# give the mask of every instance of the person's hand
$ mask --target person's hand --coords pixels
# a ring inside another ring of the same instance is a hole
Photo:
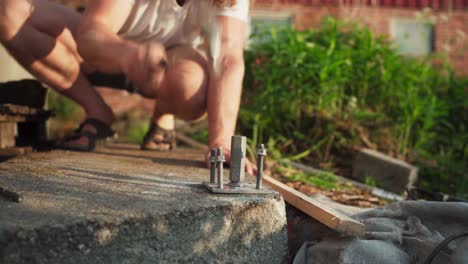
[[[245,168],[245,172],[255,176],[257,175],[257,167],[251,162],[246,157]],[[225,157],[226,163],[224,164],[230,164],[231,157],[230,154],[230,149],[226,147],[223,147],[223,154]],[[210,151],[208,151],[205,155],[205,163],[208,168],[210,167],[210,160],[209,162],[210,155]]]
[[[136,44],[133,49],[129,50],[124,61],[123,70],[130,82],[137,87],[146,91],[152,91],[156,87],[160,86],[164,77],[165,70],[168,68],[168,64],[166,52],[164,46],[158,43],[146,43],[144,44]]]

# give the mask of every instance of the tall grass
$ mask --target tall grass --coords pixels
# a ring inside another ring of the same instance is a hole
[[[245,89],[239,122],[241,132],[251,136],[254,144],[259,141],[266,142],[276,154],[285,153],[292,159],[305,159],[325,167],[333,168],[344,162],[355,146],[372,146],[389,154],[415,162],[424,161],[423,164],[437,164],[429,172],[434,177],[427,177],[425,182],[429,185],[433,178],[444,179],[456,183],[453,188],[445,188],[442,183],[434,188],[459,193],[468,193],[466,167],[468,163],[468,140],[467,136],[468,106],[466,93],[467,81],[456,77],[448,65],[443,63],[435,64],[435,58],[416,59],[400,56],[389,42],[382,36],[375,36],[368,28],[355,24],[346,23],[327,17],[319,28],[299,32],[291,28],[271,28],[254,34],[250,50],[246,54],[246,68]],[[456,172],[459,176],[451,175]]]

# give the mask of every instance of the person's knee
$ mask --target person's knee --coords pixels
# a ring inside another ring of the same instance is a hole
[[[179,62],[172,68],[167,71],[163,88],[158,95],[159,99],[167,102],[171,102],[174,106],[174,114],[180,118],[186,120],[192,120],[197,119],[205,113],[206,109],[206,94],[208,83],[207,73],[203,66],[191,60],[184,60]]]
[[[2,43],[10,40],[14,38],[25,24],[27,20],[31,15],[33,9],[29,1],[17,0],[5,0],[0,2],[0,40]]]
[[[62,68],[56,78],[54,85],[58,90],[64,91],[69,89],[73,87],[73,86],[76,82],[81,72],[80,71],[80,65],[76,59],[69,57],[66,64]]]

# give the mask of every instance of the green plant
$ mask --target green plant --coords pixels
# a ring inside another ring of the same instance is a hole
[[[434,58],[409,58],[399,55],[385,36],[375,36],[367,27],[326,18],[319,29],[297,31],[289,27],[275,27],[261,31],[252,36],[252,45],[246,53],[246,76],[244,82],[244,92],[239,122],[239,132],[252,138],[251,149],[260,142],[274,142],[268,149],[281,157],[308,162],[316,165],[331,164],[335,168],[349,161],[352,150],[356,147],[371,146],[389,154],[400,157],[423,166],[429,160],[441,167],[443,172],[423,169],[420,174],[423,182],[436,182],[433,178],[446,178],[448,182],[458,183],[451,189],[443,185],[436,187],[458,193],[468,193],[466,167],[468,163],[467,136],[467,111],[466,80],[456,76],[446,63],[436,64]],[[448,174],[461,174],[456,180]]]
[[[145,135],[149,128],[149,125],[147,121],[142,121],[135,125],[128,128],[125,137],[128,142],[136,144],[141,144]]]
[[[336,182],[337,184],[337,180],[335,175],[331,173],[326,173],[310,174],[301,172],[293,175],[290,178],[290,180],[295,181],[300,181],[308,183],[320,188],[324,189],[329,190],[335,189],[337,187]]]
[[[190,134],[191,137],[195,140],[201,143],[208,145],[208,128],[204,128],[204,129],[197,130],[196,132]]]
[[[375,187],[378,187],[377,181],[372,177],[370,176],[366,176],[364,182],[367,185]]]
[[[49,90],[48,92],[47,103],[47,108],[53,110],[56,117],[60,119],[66,119],[80,110],[80,109],[79,105],[78,105],[69,99],[52,90]]]

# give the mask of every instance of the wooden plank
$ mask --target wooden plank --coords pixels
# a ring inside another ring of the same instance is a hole
[[[16,123],[0,123],[0,149],[10,148],[15,146],[15,127]]]
[[[13,122],[17,123],[18,122],[24,122],[28,119],[24,116],[20,116],[14,115],[15,116],[9,115],[0,114],[0,122]]]
[[[0,149],[0,157],[12,157],[22,155],[24,155],[33,151],[31,147],[13,147],[15,148]]]
[[[0,122],[17,122],[15,123],[24,122],[39,122],[47,120],[51,115],[51,111],[45,111],[45,112],[35,115],[31,115],[11,114],[4,114],[0,113]]]
[[[35,108],[27,106],[18,105],[12,104],[0,104],[0,122],[7,122],[5,121],[14,122],[22,122],[29,121],[33,122],[42,121],[46,120],[53,115],[53,111],[40,109],[41,108]]]
[[[275,190],[282,194],[283,198],[292,205],[330,228],[338,232],[353,235],[359,236],[364,234],[365,228],[364,224],[355,220],[350,217],[339,212],[318,201],[268,176],[263,176],[263,182]]]
[[[34,115],[39,114],[41,110],[36,108],[32,108],[27,106],[16,105],[12,104],[0,104],[0,113],[15,115]]]

